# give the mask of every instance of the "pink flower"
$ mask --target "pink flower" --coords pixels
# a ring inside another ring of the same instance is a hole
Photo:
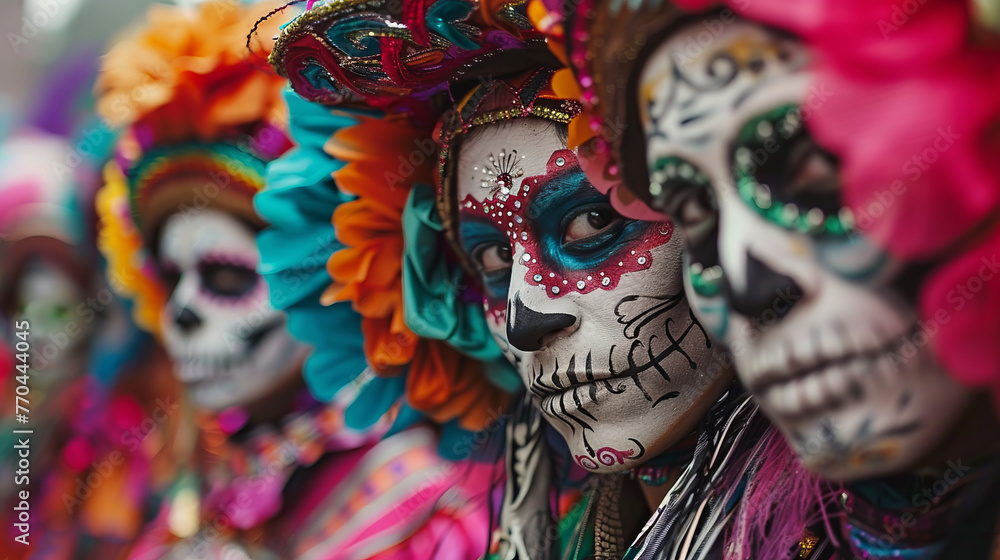
[[[891,254],[908,261],[938,259],[941,263],[927,279],[918,297],[921,316],[926,322],[942,312],[948,318],[932,341],[937,356],[948,372],[965,385],[992,388],[1000,408],[1000,290],[986,285],[998,273],[993,264],[1000,249],[1000,231],[989,225],[1000,203],[1000,49],[975,42],[969,5],[966,0],[925,0],[907,3],[896,0],[733,0],[726,3],[745,18],[788,30],[803,39],[813,51],[815,81],[802,105],[807,124],[819,144],[836,154],[840,161],[843,198],[853,211],[860,231]],[[713,3],[702,0],[684,0],[676,3],[687,9],[704,9]],[[970,241],[984,227],[990,232]]]
[[[932,338],[938,358],[949,373],[960,382],[969,386],[992,388],[996,409],[1000,412],[1000,347],[997,343],[1000,338],[1000,290],[993,284],[1000,281],[1000,233],[995,230],[968,251],[935,270],[924,284],[920,297],[920,312],[923,319],[941,322],[940,332]]]

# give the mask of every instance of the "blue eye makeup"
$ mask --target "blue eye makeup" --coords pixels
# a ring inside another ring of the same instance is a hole
[[[597,268],[615,253],[620,245],[641,237],[648,227],[648,223],[623,218],[612,208],[608,196],[596,190],[590,183],[580,168],[576,166],[552,177],[541,186],[538,194],[526,213],[542,259],[560,273]],[[566,237],[575,230],[579,230],[582,235]]]
[[[460,227],[460,236],[462,245],[467,254],[478,269],[480,280],[486,296],[489,301],[493,303],[502,301],[506,302],[511,276],[510,247],[508,237],[493,224],[484,219],[468,216],[462,219]],[[503,259],[505,253],[507,258],[507,267],[497,266]],[[484,258],[491,258],[493,266],[488,267],[484,262]]]

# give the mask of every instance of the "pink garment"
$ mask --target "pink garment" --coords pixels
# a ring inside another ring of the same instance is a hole
[[[306,560],[459,560],[480,558],[487,549],[489,533],[488,501],[493,466],[443,460],[436,452],[436,436],[426,427],[416,427],[383,440],[350,467],[350,472],[339,472],[341,479],[329,496],[314,508],[303,523],[294,523],[295,558]]]
[[[285,479],[276,488],[273,477],[238,485],[243,495],[229,493],[231,501],[219,501],[220,493],[211,500],[215,511],[223,504],[244,504],[243,511],[227,510],[226,521],[214,525],[228,528],[239,524],[242,529],[262,529],[268,542],[256,543],[300,560],[475,560],[486,551],[489,532],[487,507],[492,466],[446,461],[437,454],[437,437],[430,428],[418,426],[357,449],[335,451],[310,468],[297,494],[287,495],[284,505],[250,527],[242,524],[262,511],[271,511],[276,499],[279,505]],[[156,560],[178,543],[168,529],[169,501],[132,551],[130,560]],[[241,539],[236,531],[222,531],[221,542]],[[203,519],[219,518],[208,515]]]

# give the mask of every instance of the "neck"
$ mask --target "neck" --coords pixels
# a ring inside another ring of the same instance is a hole
[[[305,386],[301,375],[297,374],[289,377],[288,381],[271,391],[261,398],[242,407],[248,418],[244,427],[250,427],[260,424],[275,423],[294,411],[296,404]]]
[[[636,479],[651,512],[655,512],[669,491],[679,478],[682,471],[692,459],[693,454],[697,441],[697,433],[693,433],[675,444],[669,449],[633,470],[633,475]]]

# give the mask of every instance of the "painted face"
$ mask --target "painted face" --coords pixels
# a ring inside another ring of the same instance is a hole
[[[33,260],[26,265],[18,281],[14,296],[15,321],[27,320],[31,327],[31,340],[38,349],[32,356],[32,366],[40,374],[40,381],[47,384],[57,382],[71,372],[73,361],[82,360],[81,355],[92,333],[87,315],[81,315],[79,308],[84,300],[83,290],[64,270],[45,260]]]
[[[821,85],[811,86],[807,51],[798,43],[747,22],[730,23],[711,43],[694,53],[689,50],[703,23],[694,23],[663,42],[644,66],[639,83],[640,109],[646,138],[650,188],[657,206],[672,217],[685,236],[685,289],[703,325],[733,353],[739,376],[794,447],[805,465],[828,478],[849,479],[881,475],[910,466],[941,441],[967,403],[968,393],[951,381],[932,358],[927,344],[936,327],[918,322],[910,285],[914,272],[879,250],[853,230],[852,216],[839,199],[838,162],[814,143],[803,123],[825,94]]]
[[[690,311],[683,292],[680,271],[680,242],[669,223],[640,222],[622,218],[588,181],[555,125],[541,119],[523,118],[473,130],[460,147],[457,164],[460,240],[468,256],[479,267],[490,329],[519,370],[523,380],[549,422],[565,437],[578,464],[590,470],[610,472],[631,468],[660,453],[690,432],[730,378],[725,369],[707,367],[714,362],[709,339]]]
[[[210,410],[251,403],[298,373],[299,364],[304,355],[304,348],[290,337],[285,327],[285,315],[271,308],[265,283],[255,271],[259,258],[252,229],[230,215],[213,210],[174,214],[165,220],[159,242],[159,260],[163,276],[173,291],[160,319],[166,348],[175,362],[177,374],[195,403]]]

